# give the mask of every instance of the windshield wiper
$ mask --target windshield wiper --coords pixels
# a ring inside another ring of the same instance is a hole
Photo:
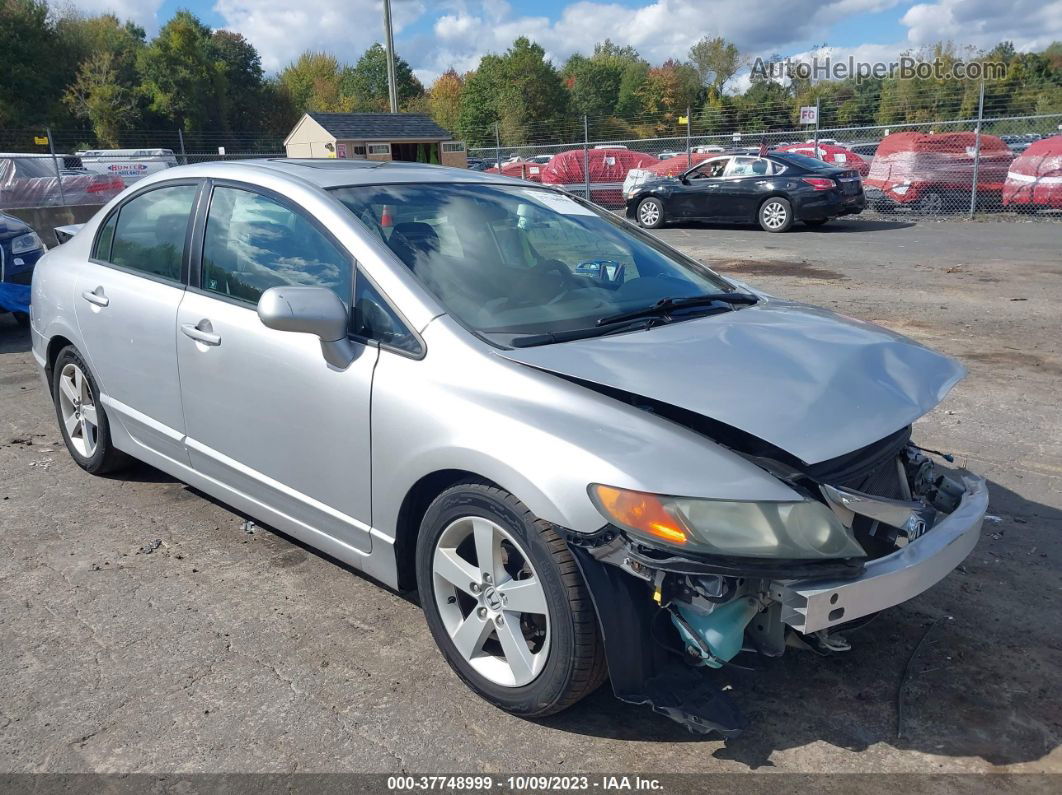
[[[619,333],[639,329],[647,330],[661,321],[654,317],[637,317],[622,325],[612,324],[607,327],[598,325],[561,331],[515,337],[508,343],[515,348],[531,347],[547,344],[564,342]]]
[[[601,317],[595,322],[599,326],[604,326],[640,318],[668,315],[672,311],[678,309],[701,306],[706,306],[717,303],[727,304],[731,309],[735,305],[752,305],[757,303],[758,299],[754,296],[746,293],[732,292],[719,292],[695,296],[677,298],[665,297],[651,305],[643,308]]]

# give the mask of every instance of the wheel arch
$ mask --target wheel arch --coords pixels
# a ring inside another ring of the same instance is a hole
[[[56,334],[51,337],[47,343],[45,371],[48,383],[52,385],[54,366],[60,352],[65,348],[69,346],[77,347],[74,342],[62,334]]]

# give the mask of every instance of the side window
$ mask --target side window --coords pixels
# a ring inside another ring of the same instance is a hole
[[[353,333],[358,336],[369,339],[418,355],[422,351],[419,342],[367,278],[360,271],[356,279],[353,318]]]
[[[113,264],[177,281],[181,280],[181,266],[189,218],[198,188],[196,185],[179,185],[156,189],[133,198],[120,208],[114,230],[109,260]]]
[[[696,178],[715,178],[722,177],[731,158],[718,158],[704,162],[691,177]]]
[[[756,162],[766,163],[757,158],[747,157],[734,157],[725,176],[732,177],[753,176],[767,171],[756,171]]]
[[[256,304],[263,291],[272,287],[289,285],[326,287],[334,291],[346,306],[350,307],[352,271],[349,257],[339,249],[304,216],[267,197],[244,189],[220,186],[214,189],[206,225],[203,253],[202,289]]]
[[[117,221],[118,213],[114,211],[108,219],[98,234],[92,254],[92,258],[102,261],[110,261],[112,242]]]

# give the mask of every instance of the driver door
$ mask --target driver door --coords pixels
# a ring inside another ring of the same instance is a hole
[[[687,184],[682,184],[675,189],[668,212],[671,217],[695,219],[711,219],[719,217],[720,210],[718,193],[723,180],[723,176],[730,161],[731,157],[720,157],[707,160],[700,164],[693,170],[687,173]]]
[[[256,302],[265,289],[286,284],[330,287],[349,309],[352,297],[354,266],[351,256],[306,214],[283,198],[244,186],[214,183],[198,254],[192,259],[192,282],[178,310],[176,343],[189,458],[196,471],[288,518],[309,538],[321,533],[361,552],[370,551],[370,402],[372,378],[379,351],[376,343],[354,343],[357,353],[352,364],[341,370],[326,363],[316,336],[268,329],[257,317]]]

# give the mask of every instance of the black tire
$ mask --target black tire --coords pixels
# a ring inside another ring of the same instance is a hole
[[[660,199],[653,197],[646,197],[639,202],[636,211],[636,220],[641,227],[654,229],[661,227],[664,223],[664,208]]]
[[[793,226],[793,212],[790,202],[785,198],[778,196],[773,196],[765,200],[760,206],[757,216],[761,228],[768,232],[779,233],[788,231]],[[780,221],[773,220],[777,217],[776,210],[783,213]]]
[[[429,629],[450,667],[473,690],[494,705],[521,717],[539,717],[561,712],[598,688],[608,675],[593,603],[568,547],[549,523],[537,518],[514,496],[498,487],[474,481],[455,484],[437,497],[431,504],[423,517],[417,542],[416,569],[419,595]],[[526,685],[514,687],[494,683],[474,669],[456,649],[440,614],[433,585],[433,560],[437,544],[445,529],[458,520],[470,516],[487,518],[507,531],[524,550],[543,587],[549,616],[550,646],[542,671]]]
[[[919,198],[916,204],[916,209],[919,214],[926,215],[941,215],[949,212],[947,196],[939,191],[929,191]]]
[[[99,390],[93,375],[74,346],[67,346],[60,351],[53,366],[51,389],[58,422],[65,444],[72,458],[81,468],[94,475],[100,475],[115,471],[126,466],[132,461],[131,457],[113,446],[109,431],[109,420],[99,398]],[[96,446],[91,456],[85,456],[76,450],[64,422],[60,402],[60,375],[68,364],[73,364],[81,370],[87,383],[97,414]]]
[[[804,224],[814,227],[819,227],[824,225],[831,219],[825,218],[821,219],[810,219],[804,220]]]
[[[30,318],[28,314],[23,312],[13,312],[13,317],[19,327],[24,328],[30,327]]]

